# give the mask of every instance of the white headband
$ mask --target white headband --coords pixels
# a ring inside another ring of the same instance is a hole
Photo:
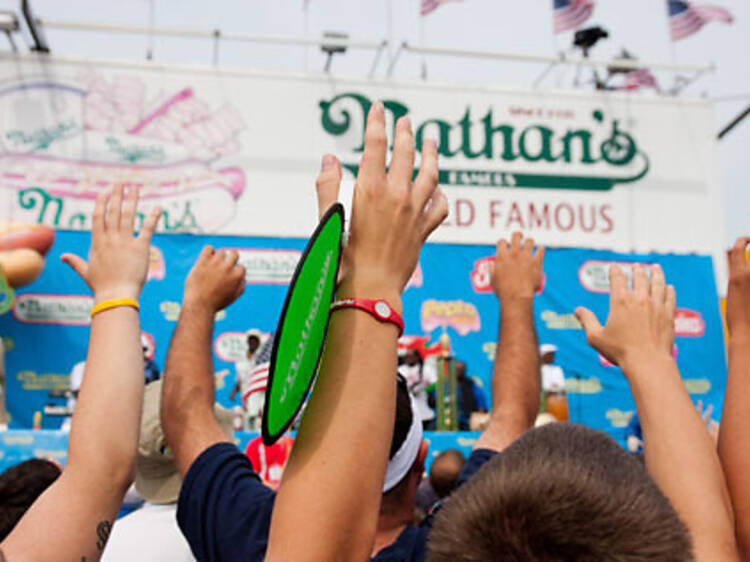
[[[389,461],[387,467],[384,484],[382,490],[384,494],[396,486],[404,477],[412,466],[418,454],[420,445],[422,440],[422,424],[417,406],[413,396],[409,392],[410,405],[412,413],[412,422],[406,438],[399,449]]]

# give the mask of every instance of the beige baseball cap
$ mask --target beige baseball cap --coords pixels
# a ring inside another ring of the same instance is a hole
[[[136,469],[135,486],[137,491],[146,501],[156,504],[166,504],[175,503],[178,499],[182,481],[171,450],[167,445],[160,422],[160,405],[162,380],[157,380],[145,386]],[[233,416],[232,412],[216,404],[215,413],[217,420],[228,436],[233,437]]]

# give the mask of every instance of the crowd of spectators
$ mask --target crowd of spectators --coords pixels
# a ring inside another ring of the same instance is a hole
[[[150,239],[159,218],[158,209],[146,219],[140,235],[133,237],[138,192],[118,187],[96,200],[89,262],[71,254],[63,257],[93,290],[95,303],[85,372],[72,425],[67,466],[62,470],[38,460],[18,466],[0,476],[1,560],[184,560],[435,560],[724,561],[750,555],[750,424],[745,413],[750,384],[750,267],[745,251],[750,239],[740,239],[729,255],[728,319],[730,334],[727,392],[717,448],[684,387],[672,355],[676,294],[659,267],[634,267],[632,285],[616,265],[610,270],[610,312],[604,325],[586,308],[575,310],[592,347],[622,369],[636,402],[646,462],[639,462],[605,434],[573,423],[551,423],[535,428],[541,393],[539,344],[534,326],[533,301],[542,276],[544,249],[518,234],[498,242],[491,283],[501,311],[492,377],[490,418],[468,458],[449,451],[434,459],[427,482],[422,478],[429,448],[422,434],[427,402],[413,389],[427,379],[415,356],[399,371],[397,355],[398,326],[354,307],[332,313],[319,373],[276,491],[236,446],[227,430],[227,412],[216,409],[211,342],[217,312],[231,305],[245,290],[245,273],[235,253],[205,247],[186,280],[183,302],[160,382],[145,387],[137,301],[148,269]],[[397,121],[389,169],[383,105],[374,103],[369,113],[337,298],[378,299],[400,314],[402,293],[416,265],[422,244],[447,215],[447,200],[438,189],[437,143],[423,140],[418,174],[414,178],[415,142],[408,118]],[[321,215],[337,198],[342,175],[338,159],[326,154],[316,185]],[[133,481],[147,506],[115,522],[123,498]],[[464,367],[459,400],[467,411],[478,407]]]

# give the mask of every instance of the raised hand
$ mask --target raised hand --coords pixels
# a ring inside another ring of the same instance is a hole
[[[138,299],[147,276],[149,261],[149,248],[151,239],[161,215],[161,209],[155,208],[148,216],[139,235],[133,237],[138,195],[138,188],[130,188],[126,197],[122,184],[116,186],[110,194],[102,193],[97,199],[92,218],[92,240],[88,263],[78,256],[68,253],[62,255],[61,260],[69,265],[86,283],[94,293],[96,301],[120,298],[129,298]]]
[[[674,317],[676,305],[676,296],[674,288],[666,285],[663,271],[659,265],[653,265],[651,269],[650,281],[643,266],[633,266],[633,288],[629,290],[625,273],[617,266],[610,267],[610,312],[605,326],[601,326],[595,315],[589,310],[583,307],[576,308],[575,314],[585,330],[589,344],[610,361],[622,367],[624,362],[632,361],[633,356],[646,356],[663,355],[671,358],[674,339]]]
[[[495,293],[501,301],[517,298],[525,298],[532,299],[541,282],[542,276],[542,266],[544,255],[544,248],[540,247],[534,254],[534,242],[532,238],[523,239],[521,232],[514,232],[510,244],[505,240],[499,240],[497,244],[497,252],[492,272],[491,279],[492,286]]]
[[[397,124],[390,170],[386,173],[387,143],[384,110],[381,103],[375,103],[370,111],[365,136],[365,147],[355,187],[348,248],[344,255],[344,277],[341,284],[352,289],[363,297],[399,297],[416,266],[421,247],[429,235],[447,216],[447,201],[438,187],[438,167],[437,146],[434,140],[427,140],[423,143],[421,166],[416,179],[412,182],[415,154],[414,139],[408,118],[400,118]]]
[[[217,312],[227,307],[238,298],[244,292],[245,284],[245,268],[237,263],[239,257],[237,251],[215,250],[210,246],[205,246],[202,251],[188,276],[185,284],[184,305],[207,307],[213,312]]]
[[[321,169],[316,179],[316,186],[318,206],[318,218],[321,219],[325,213],[339,198],[340,186],[342,178],[342,172],[341,165],[337,158],[331,154],[327,154],[322,157]]]
[[[727,295],[726,307],[727,324],[732,337],[750,337],[750,266],[746,255],[746,251],[750,238],[743,237],[737,239],[732,249],[728,251],[729,281]]]

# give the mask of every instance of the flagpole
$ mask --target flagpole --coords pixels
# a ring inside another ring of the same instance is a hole
[[[308,33],[309,31],[309,0],[303,0],[304,10],[304,35],[305,39],[309,39]],[[304,59],[305,67],[305,72],[309,72],[309,45],[305,45],[305,54]]]
[[[388,43],[387,50],[389,66],[393,58],[394,41],[393,18],[393,0],[388,0],[386,6],[386,35]]]
[[[667,12],[666,25],[667,23],[667,36],[670,43],[670,48],[672,60],[672,64],[676,66],[678,58],[676,46],[676,41],[672,38],[671,25],[671,17],[669,9],[669,1],[665,0],[666,4]],[[678,94],[679,82],[678,78],[680,78],[676,71],[673,74],[673,84],[671,92],[674,96]]]
[[[419,36],[419,40],[420,46],[425,47],[425,16],[421,14],[421,10],[420,9],[419,19],[420,17]],[[427,77],[426,56],[423,52],[421,62],[421,77],[424,81]]]

